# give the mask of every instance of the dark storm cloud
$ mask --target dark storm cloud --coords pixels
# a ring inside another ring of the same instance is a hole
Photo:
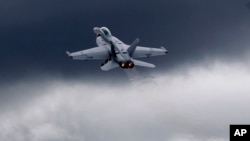
[[[246,6],[250,11],[250,2],[247,2]]]
[[[53,77],[69,79],[79,79],[87,81],[96,81],[115,82],[127,80],[127,75],[120,69],[113,70],[109,72],[103,72],[98,68],[103,61],[91,61],[87,62],[79,61],[74,61],[66,56],[65,51],[76,51],[96,46],[95,41],[95,36],[92,30],[93,26],[106,26],[110,28],[112,33],[126,43],[130,43],[138,36],[141,40],[140,45],[158,47],[162,45],[169,49],[170,53],[166,55],[149,59],[143,59],[157,65],[157,69],[152,69],[154,73],[178,68],[178,66],[184,66],[191,67],[198,62],[204,63],[204,60],[216,60],[216,58],[220,58],[231,61],[238,60],[242,61],[243,52],[249,47],[250,41],[250,24],[249,11],[245,6],[248,1],[241,1],[229,0],[225,2],[221,1],[176,0],[147,2],[143,1],[111,1],[107,2],[101,1],[75,1],[71,2],[66,0],[54,1],[38,1],[26,0],[21,2],[17,0],[4,1],[0,0],[1,13],[0,28],[0,63],[1,67],[0,72],[0,82],[1,86],[8,86],[18,82],[30,84],[22,80],[35,81],[40,82],[43,77]],[[6,101],[7,97],[16,97],[9,90],[0,94],[9,93],[6,95],[2,95],[1,101]],[[150,69],[138,69],[141,71],[145,71],[147,76]],[[205,65],[209,65],[210,61],[206,61]]]
[[[65,50],[75,51],[96,46],[95,41],[95,36],[92,31],[93,26],[106,26],[110,28],[113,34],[125,42],[130,43],[138,36],[141,40],[141,45],[158,47],[162,45],[169,49],[170,53],[167,56],[148,59],[158,66],[159,70],[171,68],[184,62],[190,62],[203,59],[207,55],[212,57],[216,56],[233,58],[238,56],[248,47],[249,41],[250,26],[249,12],[245,7],[246,1],[239,1],[231,0],[226,2],[220,1],[200,1],[192,0],[188,1],[182,0],[156,1],[152,2],[112,1],[107,2],[101,1],[74,1],[72,2],[64,0],[56,1],[35,1],[27,0],[21,2],[17,0],[11,0],[9,1],[1,1],[0,44],[1,48],[0,55],[1,71],[2,77],[18,77],[32,73],[52,73],[70,76],[77,76],[82,75],[89,76],[90,72],[96,76],[100,74],[99,66],[102,61],[82,62],[69,60],[65,55]],[[116,69],[113,74],[120,74]]]

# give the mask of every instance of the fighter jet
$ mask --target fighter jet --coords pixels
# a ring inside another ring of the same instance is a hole
[[[97,47],[95,47],[88,49],[70,53],[70,52],[66,51],[67,55],[73,59],[76,60],[106,60],[101,65],[101,70],[106,71],[119,67],[123,69],[130,69],[134,67],[135,66],[139,66],[143,67],[154,68],[155,66],[156,65],[141,61],[134,58],[141,58],[145,57],[148,58],[154,56],[164,55],[169,52],[163,47],[159,48],[154,48],[138,46],[139,41],[138,37],[132,44],[128,45],[124,43],[120,40],[111,34],[110,30],[106,27],[94,27],[93,30],[97,37],[96,36],[96,41]]]

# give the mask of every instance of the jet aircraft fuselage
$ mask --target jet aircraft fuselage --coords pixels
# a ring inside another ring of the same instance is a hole
[[[97,35],[96,42],[99,47],[104,47],[108,49],[110,54],[110,58],[109,59],[113,58],[115,62],[116,62],[121,66],[119,67],[126,68],[133,68],[134,66],[133,62],[131,59],[131,58],[126,49],[130,46],[126,44],[125,44],[120,40],[114,36],[112,36],[110,31],[105,27],[100,28],[96,27],[95,26],[94,31],[96,34]],[[137,38],[136,42],[139,42]]]
[[[139,39],[137,39],[130,45],[128,45],[124,43],[120,40],[111,34],[110,30],[108,28],[104,27],[98,28],[100,27],[94,27],[93,30],[97,37],[96,39],[96,43],[98,47],[71,53],[67,52],[68,56],[72,57],[73,59],[80,60],[85,60],[102,59],[106,61],[101,65],[101,69],[105,71],[121,66],[119,67],[124,68],[132,68],[135,66],[149,67],[151,68],[155,67],[154,65],[149,63],[134,59],[135,58],[145,57],[149,57],[159,55],[163,55],[167,53],[168,51],[163,47],[159,49],[158,48],[154,48],[142,47],[136,45],[139,43]]]

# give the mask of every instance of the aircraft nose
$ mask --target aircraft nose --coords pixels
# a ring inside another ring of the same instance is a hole
[[[93,30],[95,33],[95,34],[99,34],[100,28],[98,27],[94,27]]]

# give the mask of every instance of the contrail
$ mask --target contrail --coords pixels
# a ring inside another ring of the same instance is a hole
[[[136,87],[142,85],[147,84],[145,83],[149,83],[153,85],[157,85],[157,82],[155,81],[153,76],[149,74],[147,75],[145,75],[139,71],[135,66],[134,68],[130,69],[124,69],[124,70],[126,73],[128,77],[131,82],[131,85]]]
[[[134,87],[140,86],[141,82],[141,81],[143,78],[143,77],[139,70],[135,67],[131,69],[124,69],[124,70],[126,73],[129,79],[130,83],[131,86]]]
[[[132,81],[141,80],[143,77],[139,71],[139,70],[134,67],[135,68],[129,69],[124,69],[124,70],[126,73],[130,81],[131,80]]]

